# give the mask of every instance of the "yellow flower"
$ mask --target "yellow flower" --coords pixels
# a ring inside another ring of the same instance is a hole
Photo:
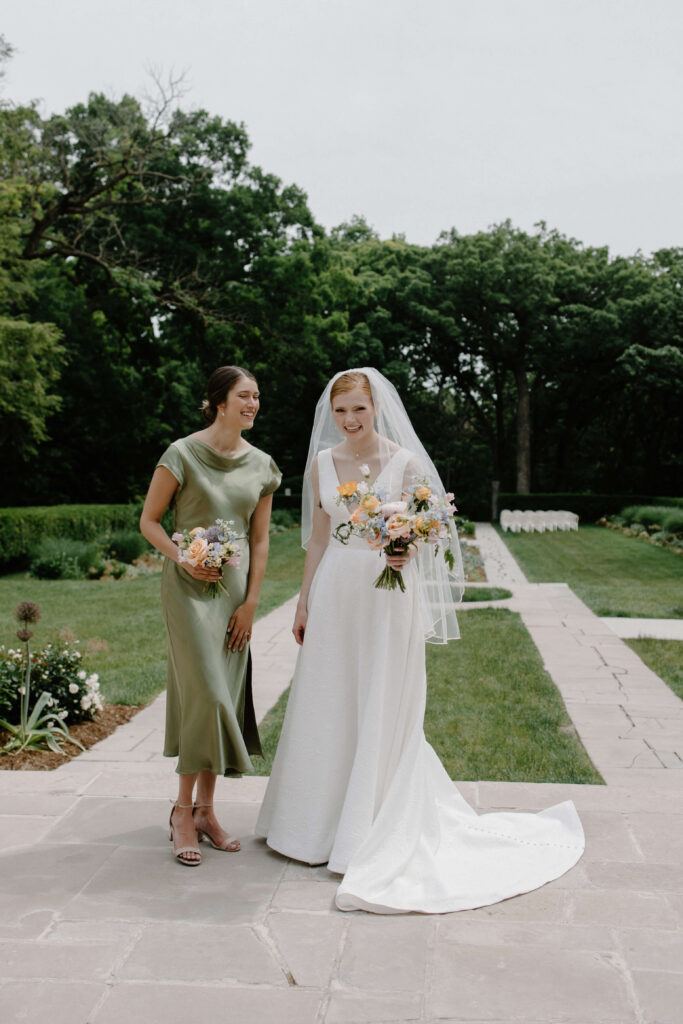
[[[342,497],[351,497],[355,493],[357,486],[357,481],[347,481],[337,486],[337,490]]]
[[[374,495],[366,495],[360,499],[360,505],[363,510],[371,514],[375,513],[379,506],[379,501]]]
[[[415,495],[416,499],[420,501],[424,501],[428,500],[432,493],[430,488],[425,485],[420,485],[415,488]]]

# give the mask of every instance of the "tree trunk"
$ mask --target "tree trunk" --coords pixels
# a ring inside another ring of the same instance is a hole
[[[516,487],[517,493],[530,493],[531,487],[531,430],[530,407],[530,395],[527,376],[524,365],[521,363],[516,365],[514,371],[517,393],[516,435],[517,445],[517,476]]]

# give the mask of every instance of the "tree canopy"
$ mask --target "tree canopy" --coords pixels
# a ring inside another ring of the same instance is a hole
[[[302,471],[313,409],[328,375],[347,366],[374,364],[397,384],[425,442],[464,509],[483,513],[493,479],[517,491],[609,490],[661,494],[680,491],[683,360],[683,248],[624,258],[582,244],[542,224],[529,234],[506,222],[468,237],[449,230],[431,246],[415,246],[401,237],[382,241],[360,216],[327,233],[316,223],[303,192],[250,163],[247,128],[204,111],[183,112],[170,94],[151,112],[129,95],[117,100],[95,94],[61,114],[43,118],[36,107],[0,103],[0,432],[6,471],[5,504],[129,500],[142,495],[159,453],[173,438],[197,429],[205,379],[218,364],[243,363],[257,375],[264,399],[252,440],[273,454],[294,486]],[[1,39],[0,60],[11,52]]]

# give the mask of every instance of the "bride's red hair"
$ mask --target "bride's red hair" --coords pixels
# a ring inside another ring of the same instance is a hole
[[[333,403],[337,396],[353,390],[357,388],[363,391],[367,396],[371,404],[374,406],[372,391],[368,377],[363,373],[359,371],[348,371],[343,373],[337,378],[332,386],[330,394],[330,402]]]

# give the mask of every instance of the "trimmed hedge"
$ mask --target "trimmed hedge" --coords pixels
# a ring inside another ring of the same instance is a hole
[[[595,522],[601,517],[619,513],[625,507],[631,505],[655,505],[671,507],[683,507],[683,498],[666,498],[626,494],[597,494],[551,493],[519,494],[500,492],[498,505],[499,511],[505,509],[516,510],[561,510],[575,512],[583,522]]]
[[[20,569],[28,566],[32,550],[44,536],[59,536],[88,541],[95,540],[99,535],[109,531],[122,529],[137,530],[141,511],[140,504],[116,505],[61,505],[40,507],[0,508],[0,570]]]

